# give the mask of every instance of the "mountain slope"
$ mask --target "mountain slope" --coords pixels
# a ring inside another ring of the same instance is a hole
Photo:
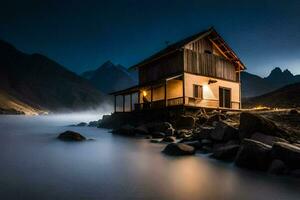
[[[137,84],[137,79],[136,75],[130,72],[124,67],[120,65],[116,65],[109,61],[107,61],[98,68],[98,69],[90,71],[85,72],[80,75],[84,77],[88,80],[96,87],[101,91],[105,93],[109,93],[118,90],[124,89],[132,86],[136,84]]]
[[[79,110],[88,108],[97,107],[105,97],[85,80],[74,73],[69,71],[59,64],[40,54],[33,54],[31,55],[23,53],[11,45],[5,42],[0,40],[0,87],[1,91],[5,91],[9,96],[33,108],[44,110],[57,111],[62,110]]]
[[[295,75],[295,76],[288,70],[287,69],[283,71],[280,68],[276,67],[278,68],[274,68],[268,76],[264,78],[258,76],[247,72],[242,72],[241,74],[242,88],[242,96],[245,97],[252,97],[262,95],[269,92],[273,91],[282,87],[289,84],[300,82],[300,75]]]
[[[255,106],[260,105],[264,106],[279,107],[287,108],[292,107],[300,107],[300,82],[292,84],[283,87],[272,92],[256,97],[250,98],[245,100],[245,104],[248,106]]]

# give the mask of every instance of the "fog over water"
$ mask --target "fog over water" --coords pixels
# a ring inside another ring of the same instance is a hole
[[[177,157],[171,157],[161,154],[164,144],[154,144],[145,139],[129,138],[112,135],[108,130],[89,127],[71,127],[67,125],[101,119],[101,114],[95,113],[87,113],[73,114],[66,114],[42,116],[0,116],[0,199],[131,199],[201,199],[205,200],[216,199],[236,199],[240,200],[249,199],[300,199],[300,180],[286,177],[269,176],[263,173],[250,171],[237,168],[231,164],[220,162],[199,154],[195,156]],[[56,139],[57,134],[66,130],[72,130],[77,131],[89,138],[93,138],[96,140],[74,143],[63,142]]]

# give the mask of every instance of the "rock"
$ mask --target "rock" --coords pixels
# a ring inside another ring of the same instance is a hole
[[[283,161],[276,159],[274,160],[273,160],[269,167],[268,172],[268,173],[273,174],[279,175],[281,174],[285,174],[287,172],[287,168]]]
[[[161,132],[153,132],[152,134],[152,138],[164,138],[165,136],[165,134]]]
[[[183,143],[193,147],[196,149],[194,150],[199,150],[203,147],[202,146],[201,142],[197,141],[189,141],[187,142],[183,142]]]
[[[178,117],[176,121],[176,127],[182,129],[190,129],[195,127],[195,121],[196,121],[194,117],[190,116],[182,115]]]
[[[125,125],[120,128],[112,131],[114,132],[112,133],[119,134],[129,136],[135,136],[135,128],[133,126],[129,125]]]
[[[211,125],[213,125],[214,122],[218,122],[226,119],[226,116],[218,112],[216,112],[216,113],[209,117],[206,123],[206,124]]]
[[[289,175],[297,178],[300,178],[300,169],[295,169],[297,170],[291,170],[289,173]]]
[[[137,127],[133,130],[138,134],[147,135],[149,134],[149,131],[146,125],[141,125]]]
[[[266,135],[258,132],[255,132],[251,137],[251,139],[258,141],[271,146],[276,142],[287,142],[287,141],[281,138],[273,136]]]
[[[180,130],[177,130],[175,134],[177,138],[183,138],[190,137],[192,134],[192,130],[182,129],[178,129]]]
[[[208,116],[204,114],[200,114],[199,116],[198,114],[195,122],[197,125],[201,125],[207,122],[208,118]]]
[[[228,145],[224,145],[213,149],[213,153],[212,157],[213,157],[220,160],[230,161],[234,160],[234,159],[236,156],[240,146],[235,144],[230,144]]]
[[[202,139],[201,142],[201,144],[206,145],[212,145],[213,144],[212,140],[208,139]]]
[[[99,123],[97,122],[99,121],[93,121],[89,122],[88,126],[91,127],[97,127]]]
[[[146,124],[145,125],[147,128],[149,132],[164,132],[170,128],[173,128],[171,124],[168,122],[155,122]]]
[[[162,141],[155,139],[151,139],[150,142],[153,143],[160,143]]]
[[[212,127],[205,126],[203,127],[204,126],[200,127],[200,131],[198,135],[198,138],[201,139],[210,139],[211,133],[211,132],[216,128]]]
[[[272,156],[274,159],[278,159],[283,161],[289,168],[294,169],[300,169],[300,148],[291,144],[286,143],[282,142],[275,142],[272,148]]]
[[[172,127],[170,127],[164,131],[165,135],[168,136],[173,136],[175,132],[175,129]]]
[[[246,112],[242,112],[240,116],[240,120],[239,133],[241,139],[245,138],[249,138],[251,137],[253,133],[258,132],[262,133],[266,135],[276,136],[280,137],[281,135],[285,135],[282,130],[278,128],[274,122],[261,116],[252,113]]]
[[[293,115],[297,115],[298,113],[299,112],[295,109],[291,109],[289,112],[289,114]]]
[[[262,170],[267,170],[269,165],[271,161],[271,146],[262,143],[254,140],[248,139],[244,139],[239,150],[235,160],[235,164],[240,167],[243,167],[251,169]]]
[[[58,139],[66,141],[83,141],[87,139],[79,133],[73,131],[69,131],[69,130],[64,132],[60,134],[59,133]]]
[[[145,135],[145,139],[152,139],[152,136],[151,135],[147,135],[146,137]]]
[[[238,131],[237,129],[231,126],[224,122],[220,121],[221,122],[217,122],[216,128],[211,131],[210,135],[213,140],[226,142],[227,141],[237,139],[239,138]]]
[[[81,122],[79,123],[75,126],[84,127],[82,126],[87,126],[88,124],[84,122]]]
[[[162,152],[168,155],[176,156],[191,155],[195,154],[195,148],[191,146],[181,143],[169,143]]]
[[[167,136],[163,138],[162,142],[172,142],[170,143],[176,142],[176,138],[173,136]]]

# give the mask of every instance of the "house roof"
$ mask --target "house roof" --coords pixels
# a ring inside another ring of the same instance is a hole
[[[181,40],[168,46],[160,51],[151,56],[136,64],[129,68],[130,69],[135,69],[140,67],[148,63],[158,59],[183,48],[187,44],[203,37],[208,36],[210,40],[227,59],[232,62],[238,67],[242,70],[246,69],[245,65],[244,65],[235,53],[228,45],[224,40],[216,31],[213,27],[212,27],[207,30],[200,32]]]

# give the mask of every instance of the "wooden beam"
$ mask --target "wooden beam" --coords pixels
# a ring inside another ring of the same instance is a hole
[[[130,110],[132,113],[132,93],[130,93]]]
[[[114,112],[116,112],[116,95],[114,95]]]
[[[183,73],[182,81],[183,85],[183,105],[185,105],[185,74]]]
[[[167,80],[165,80],[164,85],[164,97],[165,103],[165,107],[167,107]]]
[[[125,95],[123,95],[123,112],[125,112]]]

